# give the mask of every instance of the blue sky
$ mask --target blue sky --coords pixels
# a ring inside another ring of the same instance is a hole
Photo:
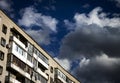
[[[28,0],[21,0],[23,1],[17,0],[0,0],[0,8],[6,12],[8,16],[12,18],[15,23],[16,23],[37,41],[44,50],[45,50],[67,70],[77,78],[82,82],[80,83],[120,83],[120,29],[120,0]]]

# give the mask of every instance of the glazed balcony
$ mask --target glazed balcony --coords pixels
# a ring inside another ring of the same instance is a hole
[[[15,36],[11,36],[10,39],[10,40],[15,42],[17,44],[23,49],[26,51],[27,51],[26,45],[22,42],[16,37]]]
[[[66,77],[60,70],[56,68],[55,71],[55,78],[60,80],[61,81],[63,82],[61,83],[68,83],[66,81]]]
[[[22,61],[27,64],[31,67],[33,67],[33,63],[31,62],[27,59],[28,55],[26,51],[14,42],[12,42],[11,45],[11,49],[9,51],[10,54],[12,54]]]
[[[46,69],[50,68],[49,67],[48,63],[48,59],[47,59],[42,55],[37,56],[34,52],[33,55],[33,57],[36,58],[37,61]]]

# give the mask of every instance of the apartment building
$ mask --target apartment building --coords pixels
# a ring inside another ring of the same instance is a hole
[[[62,67],[46,52],[27,34],[17,25],[2,11],[0,9],[0,83],[81,83],[69,73]]]

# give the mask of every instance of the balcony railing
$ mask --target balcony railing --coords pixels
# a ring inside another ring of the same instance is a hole
[[[10,53],[11,53],[23,62],[27,64],[31,67],[33,67],[33,63],[28,60],[27,57],[28,56],[26,51],[20,47],[19,48],[19,44],[18,46],[15,42],[12,42],[11,47],[12,47],[9,52]]]
[[[42,71],[38,68],[37,67],[37,72],[45,78],[48,79],[48,75],[46,73]]]
[[[8,69],[12,69],[19,73],[20,75],[23,76],[29,79],[31,79],[30,75],[31,75],[31,73],[29,73],[30,67],[28,66],[23,62],[13,55],[8,55],[7,67]],[[28,68],[29,68],[29,69]],[[31,72],[31,71],[30,72]]]
[[[17,57],[21,60],[30,66],[33,67],[33,65],[32,62],[30,62],[29,60],[27,60],[28,53],[33,54],[31,56],[34,56],[36,58],[36,60],[38,60],[47,69],[48,69],[49,65],[48,65],[49,62],[48,62],[49,60],[46,57],[39,52],[37,53],[37,55],[35,53],[31,53],[33,51],[29,52],[30,49],[32,49],[33,47],[31,47],[32,45],[30,43],[28,43],[28,47],[26,47],[27,46],[18,39],[18,38],[15,37],[15,36],[11,36],[10,40],[13,41],[12,44],[11,44],[12,46],[11,46],[12,47],[10,52],[12,52]],[[31,47],[31,48],[30,47]],[[27,52],[28,51],[28,52]]]
[[[38,57],[42,59],[46,64],[48,64],[48,60],[45,56],[40,53],[39,53]]]
[[[26,46],[24,45],[26,44],[24,44],[18,39],[14,36],[11,36],[10,39],[11,40],[15,42],[16,43],[25,50],[27,50]]]
[[[46,61],[40,58],[42,57],[38,57],[35,53],[33,53],[33,57],[36,58],[37,61],[41,63],[41,65],[43,65],[47,70],[49,67],[49,65],[45,62]]]
[[[29,74],[16,65],[13,63],[9,63],[8,67],[10,67],[21,74],[22,75],[29,79],[31,79],[30,74]]]
[[[60,80],[64,83],[68,83],[66,81],[66,77],[60,70],[56,68],[55,71],[55,78],[59,79]]]
[[[19,45],[16,45],[13,41],[12,46],[11,52],[17,57],[24,61],[26,60],[24,60],[25,58],[23,57],[26,57],[26,54],[22,52],[22,50],[17,46]]]
[[[12,77],[6,76],[6,82],[10,83],[8,82],[13,83],[22,83],[16,79]]]

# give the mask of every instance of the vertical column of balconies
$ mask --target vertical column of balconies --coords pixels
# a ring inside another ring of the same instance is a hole
[[[10,40],[11,48],[9,51],[10,56],[9,54],[11,60],[8,62],[9,64],[8,66],[10,67],[24,76],[30,80],[33,80],[33,82],[37,83],[37,81],[42,81],[37,78],[41,76],[41,80],[42,78],[46,79],[46,81],[48,80],[48,76],[44,71],[48,69],[49,65],[48,64],[48,60],[44,55],[43,56],[41,52],[37,50],[37,55],[34,51],[35,47],[27,41],[27,46],[24,44],[18,39],[14,36],[12,36]],[[23,70],[21,66],[24,66],[25,65],[24,69]],[[15,62],[14,58],[15,58],[18,60]],[[15,63],[13,63],[14,61]]]
[[[46,79],[48,79],[48,75],[46,73],[45,75],[45,70],[47,70],[49,66],[48,63],[48,59],[44,56],[42,55],[40,51],[35,48],[34,49],[33,56],[36,61],[33,63],[36,64],[34,68],[34,69],[38,74],[38,78],[40,74],[42,76]],[[44,59],[43,60],[43,58],[44,58]],[[37,65],[37,66],[36,67],[36,65]]]

